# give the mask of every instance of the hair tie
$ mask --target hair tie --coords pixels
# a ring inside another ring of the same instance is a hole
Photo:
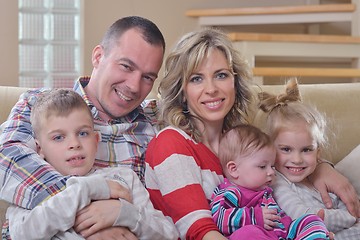
[[[301,101],[301,97],[296,78],[291,78],[287,83],[285,93],[279,94],[280,95],[275,95],[265,92],[261,92],[258,94],[259,102],[259,108],[265,112],[269,112],[273,110],[275,108],[287,105],[288,102],[292,102]]]

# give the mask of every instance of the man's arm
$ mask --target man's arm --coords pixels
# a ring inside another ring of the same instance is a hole
[[[0,198],[8,202],[24,208],[31,209],[50,196],[55,194],[63,189],[66,181],[66,177],[62,176],[58,173],[36,153],[36,147],[32,132],[32,128],[30,122],[30,115],[31,109],[38,96],[43,90],[30,91],[21,95],[19,100],[13,108],[9,116],[7,121],[2,124],[2,132],[0,136],[0,181],[1,187]]]
[[[82,177],[76,177],[70,178],[67,182],[67,188],[31,210],[27,210],[19,207],[11,206],[7,212],[7,218],[9,219],[10,235],[13,240],[20,239],[49,239],[57,233],[65,232],[74,226],[76,212],[89,204],[91,200],[107,199],[110,198],[110,191],[106,181],[101,175],[93,175],[92,176]]]

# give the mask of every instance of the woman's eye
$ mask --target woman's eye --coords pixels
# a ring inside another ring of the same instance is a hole
[[[222,72],[218,74],[217,73],[217,78],[220,79],[224,79],[228,77],[229,75],[226,73]]]
[[[202,80],[200,76],[194,76],[190,78],[190,82],[195,83],[197,83],[201,81]]]

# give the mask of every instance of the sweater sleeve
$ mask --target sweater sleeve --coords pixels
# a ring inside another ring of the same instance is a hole
[[[345,206],[341,202],[333,200],[338,198],[334,195],[332,195],[333,203],[337,208],[335,209],[327,209],[323,204],[319,193],[311,192],[304,187],[300,187],[295,185],[291,183],[282,175],[278,175],[276,181],[274,185],[274,191],[273,193],[276,200],[280,207],[293,219],[298,218],[304,214],[317,214],[320,209],[324,209],[325,215],[324,220],[325,224],[329,231],[336,233],[338,231],[351,226],[356,222],[356,218],[354,217],[347,211]]]
[[[177,228],[180,234],[180,239],[201,239],[209,231],[219,231],[212,219],[209,202],[212,192],[223,179],[221,167],[218,159],[205,145],[196,143],[185,133],[171,128],[167,128],[158,134],[149,144],[146,155],[146,163],[145,176],[146,186],[150,194],[151,199],[156,209],[160,209],[165,215],[171,217]]]
[[[246,225],[256,225],[263,226],[264,223],[263,220],[262,210],[260,205],[253,207],[240,207],[241,199],[241,191],[235,187],[230,187],[222,190],[221,191],[218,187],[214,192],[211,204],[210,205],[214,220],[222,233],[226,236],[230,236],[233,232],[242,227]]]
[[[120,198],[121,203],[120,214],[115,222],[114,226],[121,226],[128,227],[130,231],[134,233],[140,239],[155,239],[174,240],[178,239],[178,233],[172,220],[164,216],[162,212],[154,208],[150,200],[148,192],[140,181],[135,172],[127,168],[120,167],[109,169],[112,172],[107,176],[124,184],[125,183],[132,193],[133,202],[130,203]]]
[[[45,201],[31,210],[27,210],[17,207],[12,207],[8,209],[7,214],[9,221],[10,235],[13,240],[20,240],[25,239],[29,240],[34,239],[49,239],[60,231],[64,232],[70,229],[74,224],[77,211],[89,204],[91,200],[106,199],[110,198],[110,191],[104,178],[95,174],[94,176],[78,177],[73,177],[68,180],[66,189]]]

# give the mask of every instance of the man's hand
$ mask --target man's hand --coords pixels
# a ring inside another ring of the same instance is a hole
[[[322,199],[324,203],[327,208],[332,208],[332,202],[328,193],[331,192],[337,195],[345,204],[348,210],[352,215],[356,217],[360,217],[360,204],[355,188],[350,184],[349,180],[334,169],[333,167],[326,163],[320,163],[316,168],[313,174],[309,176],[310,180],[313,184],[316,189],[320,192]]]
[[[99,231],[86,238],[86,240],[137,240],[138,238],[126,228],[124,227],[111,227]]]
[[[119,200],[113,200],[99,200],[91,203],[87,206],[78,212],[76,217],[74,226],[74,230],[81,235],[86,238],[101,230],[112,227],[116,220],[119,214],[121,203]]]

